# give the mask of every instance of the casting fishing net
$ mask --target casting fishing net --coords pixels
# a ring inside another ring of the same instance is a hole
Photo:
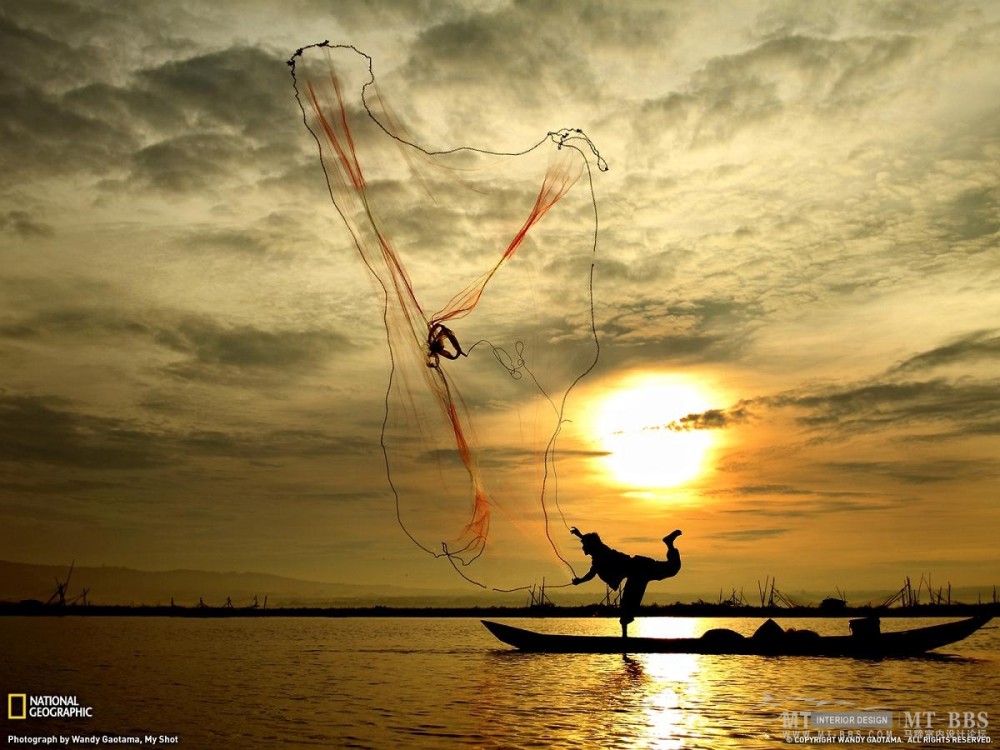
[[[510,589],[538,579],[538,555],[573,573],[560,549],[569,529],[558,492],[560,473],[567,470],[557,445],[561,428],[571,416],[571,391],[596,364],[600,348],[594,323],[593,274],[598,229],[593,173],[608,168],[584,132],[570,128],[546,132],[522,150],[490,149],[490,133],[475,133],[480,142],[463,145],[421,143],[391,110],[377,87],[371,58],[353,47],[322,43],[298,50],[289,63],[304,123],[315,140],[329,194],[361,262],[367,267],[382,309],[381,321],[389,365],[380,442],[398,523],[407,537],[422,550],[449,563],[463,578],[482,586]]]

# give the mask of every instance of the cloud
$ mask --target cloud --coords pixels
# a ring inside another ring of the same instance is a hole
[[[556,101],[566,121],[541,123],[541,128],[576,127],[589,128],[604,105],[604,86],[628,86],[617,63],[628,54],[659,55],[676,31],[670,20],[678,15],[678,10],[657,6],[612,4],[604,2],[550,2],[543,5],[515,2],[485,11],[457,14],[422,28],[411,45],[406,66],[395,73],[406,77],[404,87],[420,97],[422,105],[436,111],[444,122],[444,133],[409,101],[400,103],[409,121],[423,130],[434,147],[441,148],[459,144],[432,142],[472,131],[486,134],[505,151],[540,127],[531,115]]]
[[[683,299],[688,290],[680,290],[672,300],[650,294],[636,299],[621,299],[605,310],[600,310],[598,322],[602,342],[630,361],[681,362],[712,362],[736,360],[744,354],[749,343],[748,334],[758,323],[759,310],[756,304],[720,297]],[[599,286],[601,299],[615,295],[616,289]],[[652,285],[659,282],[654,277],[646,279],[646,284]],[[643,294],[641,283],[633,293]]]
[[[139,150],[132,157],[132,167],[128,180],[130,187],[150,188],[175,193],[195,194],[237,179],[242,166],[246,164],[250,155],[241,139],[223,134],[201,133],[167,139]]]
[[[256,461],[269,460],[285,460],[296,457],[328,457],[365,456],[370,454],[372,449],[371,441],[352,435],[335,436],[328,433],[315,430],[291,429],[274,429],[261,432],[206,430],[188,432],[174,435],[171,444],[179,451],[188,455],[225,457]],[[360,493],[346,493],[353,498]]]
[[[83,305],[65,305],[53,309],[41,310],[32,315],[18,318],[0,327],[0,337],[21,338],[70,337],[77,339],[114,338],[133,335],[150,336],[154,330],[145,323],[130,315],[127,311],[110,308],[96,308]]]
[[[540,462],[540,448],[524,448],[491,445],[487,447],[481,445],[476,448],[476,462],[478,466],[495,470],[504,470],[514,466],[536,468]],[[459,450],[452,448],[442,448],[422,451],[418,459],[432,465],[439,462],[456,467],[464,466]],[[591,459],[609,456],[608,451],[577,449],[566,449],[554,448],[552,454],[558,460],[577,458]]]
[[[776,483],[742,484],[706,492],[706,496],[730,499],[722,513],[781,518],[804,517],[849,512],[874,512],[898,507],[904,501],[875,492],[864,490],[817,489],[812,487]]]
[[[159,134],[177,134],[186,130],[189,124],[179,103],[150,90],[134,86],[117,85],[105,82],[91,82],[85,85],[66,92],[61,98],[62,103],[80,116],[95,120],[102,120],[119,130],[136,132],[142,139]]]
[[[240,275],[262,274],[262,281],[270,283],[271,289],[280,289],[279,283],[291,273],[293,283],[302,283],[298,273],[314,264],[326,269],[342,261],[359,264],[354,248],[346,246],[349,236],[344,238],[345,246],[331,247],[319,227],[311,222],[312,215],[305,211],[277,209],[251,221],[234,222],[222,221],[198,225],[191,229],[180,227],[171,240],[172,247],[179,251],[188,251],[186,257],[178,253],[178,261],[203,267],[207,265],[233,267]],[[324,301],[323,308],[331,311],[350,304],[365,291],[360,289],[354,294],[346,292],[337,298]]]
[[[0,48],[6,74],[0,79],[0,105],[8,115],[0,126],[0,151],[9,177],[38,178],[72,174],[103,178],[102,187],[150,188],[170,192],[196,192],[215,185],[258,176],[281,174],[302,151],[284,60],[257,47],[234,46],[218,51],[169,60],[176,52],[164,43],[157,63],[147,56],[130,56],[119,39],[107,49],[81,40],[71,44],[53,39],[76,37],[81,27],[91,27],[98,36],[126,21],[125,13],[89,13],[76,5],[48,3],[52,16],[17,9],[17,21],[0,18]],[[156,31],[158,14],[138,5],[128,40],[147,38],[150,44],[165,42]],[[145,67],[135,66],[140,59],[148,61]]]
[[[1000,462],[980,459],[926,459],[922,460],[828,462],[823,466],[854,477],[862,475],[887,477],[900,482],[919,485],[946,482],[991,479],[1000,477]]]
[[[58,98],[38,91],[0,95],[0,108],[13,114],[0,121],[0,151],[9,179],[43,179],[81,172],[103,176],[112,173],[127,161],[138,144],[135,134],[97,118],[82,115],[65,106]]]
[[[943,366],[956,365],[966,365],[979,361],[1000,360],[1000,332],[996,329],[988,329],[965,334],[946,344],[907,358],[893,368],[891,372],[917,372]]]
[[[846,513],[872,513],[897,510],[904,505],[912,507],[912,501],[898,498],[874,496],[862,493],[811,492],[807,490],[790,493],[779,493],[777,498],[762,493],[760,501],[745,501],[721,511],[727,514],[780,519],[801,518],[813,518],[817,516]],[[791,500],[778,499],[783,495],[789,494],[800,495],[803,499]]]
[[[146,469],[163,465],[167,462],[158,443],[156,434],[127,421],[114,418],[93,416],[70,408],[68,403],[58,399],[0,393],[0,462],[39,463],[100,470]]]
[[[690,414],[666,426],[666,429],[677,432],[700,430],[723,429],[734,425],[747,423],[752,415],[748,407],[749,402],[743,402],[727,409],[713,409],[702,413]]]
[[[92,415],[76,404],[61,398],[0,393],[0,461],[11,466],[43,464],[77,470],[100,471],[150,470],[181,465],[197,457],[220,457],[251,461],[313,457],[368,456],[371,452],[371,441],[352,434],[335,435],[319,430],[277,428],[261,426],[257,429],[207,430],[169,428],[165,426],[147,427],[139,419],[115,418]],[[6,480],[0,490],[15,491],[22,487],[36,494],[74,494],[116,487],[117,483],[103,474],[99,480],[74,476],[52,476],[35,478],[29,482]]]
[[[8,232],[25,239],[38,237],[45,238],[55,235],[52,225],[37,221],[27,212],[19,210],[14,210],[0,213],[0,231]]]
[[[100,53],[96,47],[75,48],[66,42],[63,36],[64,29],[43,31],[31,27],[23,21],[19,22],[11,18],[10,11],[20,15],[26,8],[10,8],[4,7],[4,16],[0,16],[0,92],[11,93],[15,91],[36,90],[41,86],[57,89],[63,89],[83,83],[101,67]],[[47,3],[32,3],[27,5],[42,5]]]
[[[884,84],[914,57],[915,40],[905,36],[847,38],[836,40],[799,35],[769,39],[745,52],[717,56],[693,73],[684,89],[645,102],[635,124],[638,141],[647,144],[667,136],[679,145],[695,148],[731,140],[742,131],[772,122],[794,110],[800,115],[829,117],[860,106],[878,97],[884,98],[894,92]]]
[[[718,532],[714,533],[714,539],[719,540],[738,543],[749,542],[753,542],[782,535],[787,533],[792,529],[788,528],[764,528],[760,529],[754,529],[738,530]]]
[[[743,419],[755,416],[766,422],[768,410],[792,409],[798,425],[820,435],[819,440],[837,439],[878,430],[898,430],[896,439],[910,440],[996,434],[1000,419],[1000,381],[989,377],[977,378],[969,374],[972,364],[995,361],[1000,353],[1000,339],[993,328],[961,335],[946,344],[912,355],[882,373],[860,381],[802,387],[775,394],[745,399],[723,414],[688,415],[694,425],[707,415],[708,426],[715,422],[728,426],[727,415]],[[915,377],[928,371],[952,365],[962,366],[961,375],[953,378],[939,376],[923,379]],[[936,427],[933,435],[921,435],[914,430]],[[675,429],[685,428],[681,419]]]
[[[739,496],[776,495],[794,496],[795,495],[811,495],[813,491],[786,485],[765,484],[767,485],[745,485],[739,486],[722,491],[723,494],[730,494]]]
[[[664,430],[674,432],[685,432],[689,431],[723,429],[749,422],[753,416],[748,407],[751,402],[747,401],[726,409],[713,409],[698,413],[689,414],[679,419],[666,424],[643,427],[642,431],[655,431]]]
[[[290,82],[283,58],[254,47],[233,47],[221,51],[170,62],[136,72],[130,88],[113,91],[94,91],[92,97],[117,99],[133,123],[146,122],[155,129],[145,137],[147,144],[133,152],[127,177],[119,184],[130,189],[138,187],[176,193],[195,194],[223,186],[269,179],[273,190],[311,150],[308,142],[302,138],[290,92]]]
[[[973,188],[964,191],[950,201],[942,220],[945,238],[960,240],[973,240],[992,237],[1000,230],[1000,189],[993,187],[987,188]]]
[[[283,60],[256,47],[232,47],[226,50],[175,61],[137,72],[135,86],[166,102],[183,115],[186,129],[212,132],[220,130],[239,134],[258,143],[269,143],[279,134],[293,133],[294,122],[287,119],[294,114],[294,105],[290,98],[290,80]]]
[[[266,330],[250,326],[223,326],[209,318],[192,318],[186,320],[173,329],[161,329],[154,335],[157,342],[175,351],[190,355],[197,364],[245,369],[279,369],[292,372],[317,366],[336,349],[347,344],[347,339],[337,333],[315,330]]]
[[[932,380],[895,382],[876,381],[843,387],[833,387],[812,393],[790,393],[766,400],[773,406],[797,408],[805,412],[796,419],[803,426],[837,432],[855,432],[876,429],[912,427],[928,423],[942,422],[955,424],[964,429],[972,428],[985,422],[995,422],[1000,416],[1000,384],[993,382],[950,381],[941,378]]]
[[[160,374],[183,381],[244,387],[284,387],[305,376],[325,369],[331,359],[354,348],[363,349],[371,345],[362,337],[351,338],[332,329],[305,327],[272,327],[258,324],[225,322],[209,316],[185,314],[174,310],[146,309],[122,301],[118,307],[98,307],[83,303],[77,305],[65,304],[26,315],[9,314],[0,318],[0,338],[16,342],[32,341],[50,347],[59,347],[68,366],[77,361],[71,353],[78,348],[101,347],[108,351],[143,352],[144,367],[154,366]],[[37,292],[62,287],[57,284],[38,284]],[[32,294],[28,307],[45,305]],[[150,386],[145,377],[139,377],[143,389]]]
[[[58,479],[38,477],[30,481],[8,481],[0,482],[0,491],[16,495],[26,494],[49,495],[64,497],[104,490],[118,486],[113,482],[104,480],[68,479]]]
[[[906,31],[927,30],[939,28],[953,20],[960,11],[960,5],[955,2],[947,2],[928,4],[915,0],[899,0],[898,2],[874,5],[861,2],[857,7],[861,21],[865,22],[873,29],[888,29],[894,31]]]

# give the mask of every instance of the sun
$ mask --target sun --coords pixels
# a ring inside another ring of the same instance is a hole
[[[605,397],[599,407],[595,426],[599,442],[607,453],[603,460],[608,471],[618,482],[636,487],[658,488],[675,487],[694,479],[702,472],[713,437],[707,430],[685,430],[680,422],[683,417],[707,411],[711,406],[699,389],[688,381],[676,377],[644,375],[627,379]]]

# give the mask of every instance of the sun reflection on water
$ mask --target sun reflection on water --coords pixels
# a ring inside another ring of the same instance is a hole
[[[623,697],[630,703],[634,712],[634,733],[631,739],[634,746],[659,750],[676,750],[685,747],[695,728],[696,713],[686,710],[690,694],[698,692],[699,663],[697,656],[685,654],[646,654],[623,657],[623,675],[628,683]],[[672,619],[640,620],[633,625],[634,635],[645,637],[687,637],[693,634],[694,622]]]
[[[686,710],[689,692],[697,692],[699,664],[696,656],[680,654],[650,655],[647,665],[651,689],[645,701],[644,710],[649,733],[647,746],[661,750],[674,750],[685,746],[685,738],[694,735],[696,713]]]
[[[678,750],[682,748],[709,746],[715,748],[740,747],[759,739],[730,726],[728,732],[719,732],[715,725],[725,726],[735,718],[730,715],[733,705],[727,690],[739,677],[732,672],[733,662],[724,658],[687,654],[645,654],[624,658],[633,682],[632,689],[638,699],[633,701],[633,709],[636,713],[631,746],[656,750]],[[704,629],[704,623],[693,619],[669,618],[649,618],[635,623],[635,636],[673,638],[698,637]]]

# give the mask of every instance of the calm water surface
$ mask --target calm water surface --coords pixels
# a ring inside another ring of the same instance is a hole
[[[177,735],[184,748],[352,747],[357,748],[690,748],[785,747],[782,712],[874,709],[937,712],[935,727],[947,728],[947,711],[987,712],[993,743],[1000,743],[1000,629],[985,630],[931,658],[874,661],[824,658],[678,655],[536,655],[516,653],[495,641],[477,620],[433,618],[268,619],[68,618],[0,618],[0,692],[77,696],[81,705],[94,707],[90,720],[44,719],[5,722],[4,741],[11,735]],[[711,627],[729,627],[750,634],[759,620],[650,618],[633,625],[635,635],[694,636]],[[507,619],[508,623],[543,631],[615,634],[616,619]],[[824,633],[847,633],[846,619],[798,620],[779,619],[784,627],[808,627]],[[935,621],[884,619],[883,630],[903,629]]]

